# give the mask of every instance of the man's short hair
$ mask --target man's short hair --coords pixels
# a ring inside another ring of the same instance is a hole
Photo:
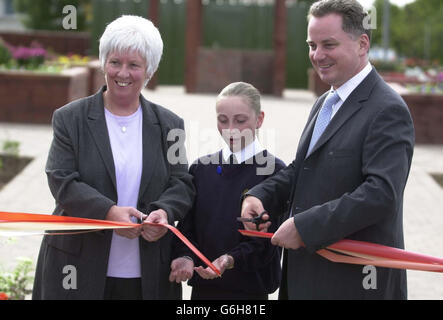
[[[368,16],[368,12],[366,12],[361,4],[356,0],[319,0],[311,5],[308,15],[308,22],[311,17],[323,17],[329,14],[334,13],[339,15],[342,17],[343,21],[342,27],[343,31],[357,37],[366,33],[370,41],[371,37],[371,28],[365,28],[365,20]]]

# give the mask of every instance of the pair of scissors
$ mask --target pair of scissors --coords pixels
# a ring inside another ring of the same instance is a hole
[[[268,221],[269,220],[264,220],[263,217],[264,214],[268,214],[266,210],[264,211],[258,215],[252,218],[249,218],[237,217],[237,221],[246,222],[251,222],[255,224],[256,225],[256,229],[259,230],[259,225]]]

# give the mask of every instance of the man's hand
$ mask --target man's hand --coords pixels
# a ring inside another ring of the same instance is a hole
[[[121,207],[114,205],[109,210],[107,214],[105,219],[112,221],[130,223],[135,223],[131,219],[131,217],[135,217],[139,219],[146,217],[143,213],[132,207]],[[138,226],[133,228],[117,229],[114,231],[119,235],[131,239],[137,238],[141,233],[141,228],[142,227]]]
[[[168,230],[166,227],[160,226],[154,226],[146,224],[143,224],[141,234],[144,239],[150,242],[154,242],[158,240],[166,234]],[[163,209],[159,209],[151,212],[148,216],[145,221],[146,222],[168,224],[167,213]]]
[[[265,210],[261,201],[257,198],[253,196],[247,196],[243,201],[242,205],[241,216],[242,218],[246,218],[250,219],[255,217],[261,214]],[[242,222],[246,230],[252,230],[257,231],[257,228],[255,224],[251,222]],[[258,227],[259,231],[263,232],[267,232],[267,230],[272,223],[268,221],[268,222],[260,224]],[[262,218],[264,220],[268,220],[269,216],[265,213]]]
[[[288,249],[293,249],[295,250],[305,245],[302,240],[300,235],[295,225],[293,216],[288,219],[280,226],[271,239],[271,244],[279,246]]]
[[[171,270],[169,278],[169,281],[172,282],[180,283],[180,282],[189,280],[193,275],[194,267],[194,263],[191,259],[183,257],[179,257],[179,258],[173,260],[171,264]]]

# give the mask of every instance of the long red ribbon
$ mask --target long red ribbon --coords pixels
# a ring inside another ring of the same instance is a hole
[[[326,259],[334,262],[367,265],[371,265],[383,267],[439,272],[443,272],[443,259],[410,252],[399,249],[366,242],[351,240],[342,240],[316,252]],[[132,228],[141,225],[139,224],[118,222],[111,221],[52,215],[22,213],[0,212],[0,230],[14,231],[22,230],[21,227],[25,227],[29,230],[70,230],[70,232],[60,233],[44,233],[52,235],[85,232],[92,232],[105,229]],[[168,224],[163,224],[143,222],[153,226],[166,227],[172,232],[187,246],[211,269],[218,275],[221,276],[220,271],[176,228]],[[239,232],[246,236],[250,236],[268,238],[272,238],[273,234],[246,230],[239,230]],[[78,230],[73,233],[72,230]],[[339,252],[339,254],[333,252]]]
[[[333,262],[364,265],[371,265],[390,268],[418,270],[436,272],[443,272],[443,259],[410,252],[401,249],[360,241],[344,239],[337,242],[323,249],[317,251],[317,254]],[[273,233],[266,233],[257,231],[243,230],[238,230],[242,235],[249,236],[267,238],[272,238]],[[333,251],[341,253],[341,254],[334,253]]]
[[[91,232],[107,229],[132,228],[139,226],[141,224],[119,222],[104,220],[100,220],[74,217],[40,214],[19,213],[5,212],[0,212],[0,230],[11,232],[11,231],[24,230],[21,228],[27,228],[27,230],[44,230],[49,231],[54,230],[78,230],[76,232],[53,233],[42,232],[43,234],[54,235],[84,232],[79,230],[88,230]],[[165,227],[169,229],[212,270],[219,276],[221,276],[221,272],[175,227],[168,224],[164,224],[144,222],[144,224],[161,227]]]

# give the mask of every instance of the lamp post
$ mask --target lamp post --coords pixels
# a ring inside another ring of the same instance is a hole
[[[384,60],[388,60],[388,54],[390,42],[390,1],[388,0],[384,0],[383,15],[383,22],[382,39],[382,43],[384,51]]]

